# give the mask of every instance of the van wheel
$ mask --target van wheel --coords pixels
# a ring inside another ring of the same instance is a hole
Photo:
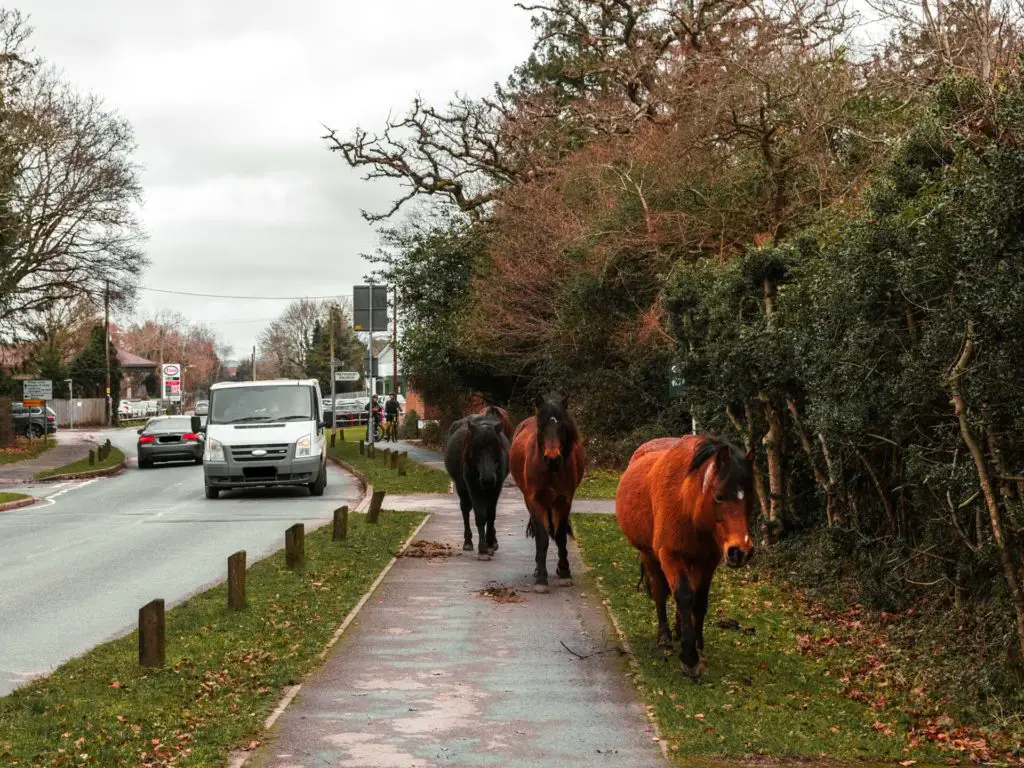
[[[220,489],[206,485],[205,488],[205,494],[207,499],[216,499],[219,497],[219,493]]]
[[[308,486],[311,496],[323,496],[326,486],[326,467],[322,466],[321,471],[316,481]]]

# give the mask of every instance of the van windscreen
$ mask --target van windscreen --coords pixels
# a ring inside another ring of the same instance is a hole
[[[250,423],[308,420],[313,418],[312,390],[309,386],[286,385],[229,388],[212,391],[208,422],[212,424]]]

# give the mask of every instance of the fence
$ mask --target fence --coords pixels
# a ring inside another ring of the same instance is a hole
[[[101,398],[75,398],[74,400],[58,399],[47,402],[48,407],[52,408],[56,414],[58,426],[69,427],[72,422],[72,412],[75,426],[103,425],[105,415],[105,401]]]

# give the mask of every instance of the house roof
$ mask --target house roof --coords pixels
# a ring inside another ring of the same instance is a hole
[[[122,369],[153,369],[157,368],[158,364],[154,362],[130,352],[121,350],[117,350],[117,357]]]

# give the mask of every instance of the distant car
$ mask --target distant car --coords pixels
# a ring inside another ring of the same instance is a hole
[[[20,403],[12,403],[12,420],[14,433],[33,438],[41,437],[46,433],[57,433],[57,426],[56,413],[47,406],[45,415],[41,407],[27,407]]]
[[[195,402],[194,413],[201,416],[208,415],[209,411],[209,401],[204,400]]]
[[[191,461],[200,465],[203,461],[204,440],[201,434],[192,431],[190,418],[182,416],[164,416],[150,419],[146,426],[138,430],[139,437],[137,447],[138,462],[140,469],[150,468],[155,462],[174,461]]]

